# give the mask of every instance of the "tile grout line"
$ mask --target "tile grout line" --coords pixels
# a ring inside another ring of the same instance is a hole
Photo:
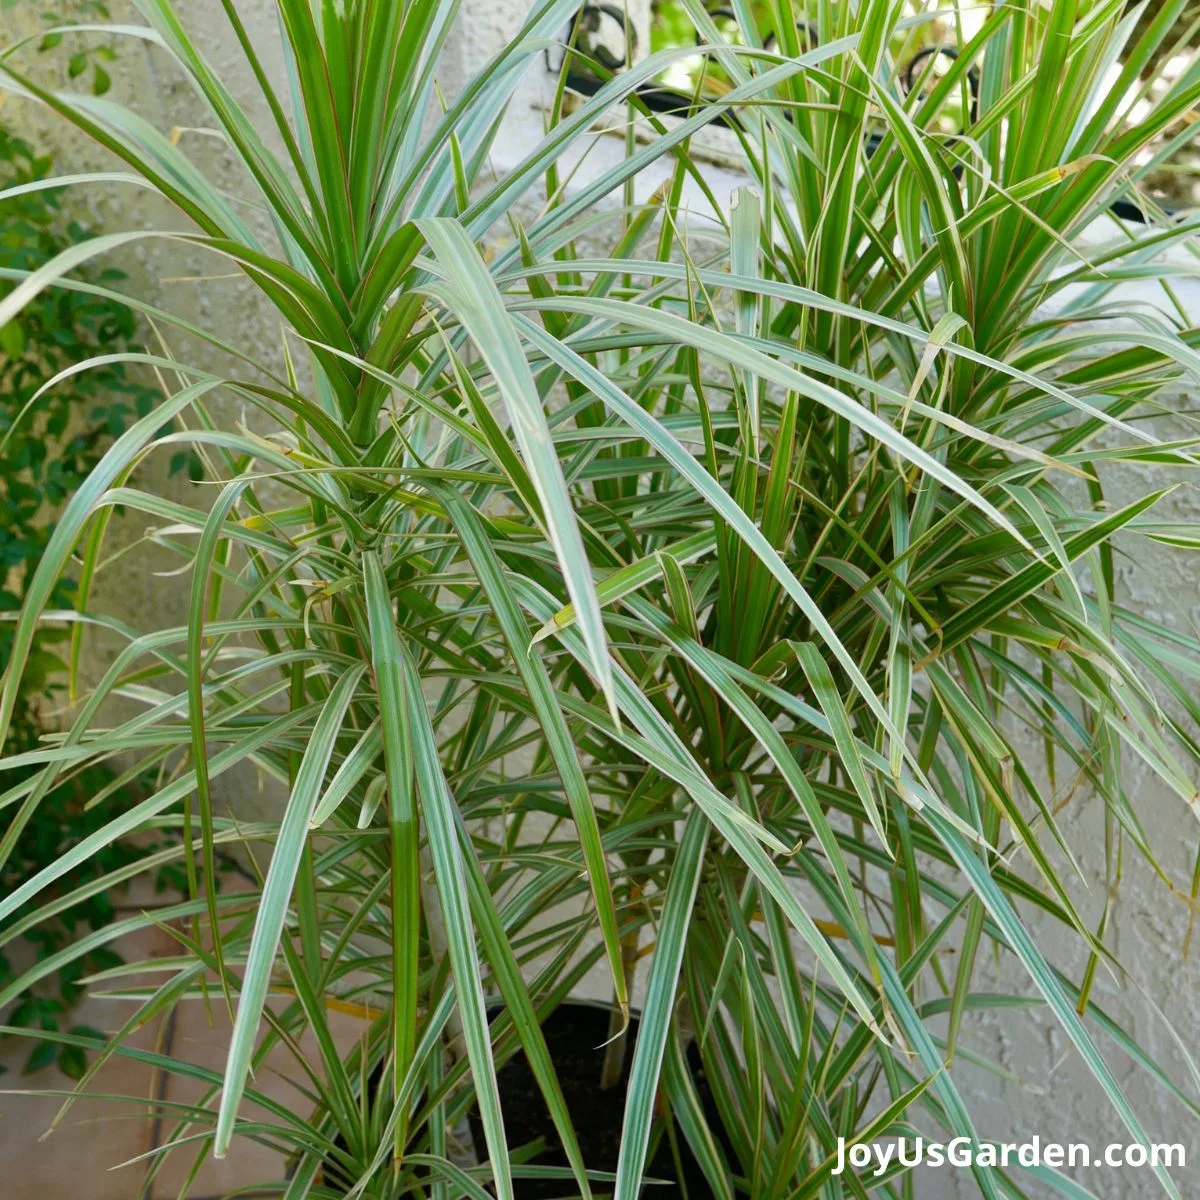
[[[162,1114],[160,1106],[166,1099],[169,1086],[169,1071],[159,1067],[154,1094],[156,1105],[151,1123],[148,1152],[152,1155],[159,1147],[162,1130]],[[173,1005],[166,1016],[162,1054],[166,1057],[171,1057],[176,1029],[177,1008]],[[159,1160],[153,1157],[148,1161],[147,1177],[142,1186],[138,1200],[153,1200],[154,1182],[153,1172]]]

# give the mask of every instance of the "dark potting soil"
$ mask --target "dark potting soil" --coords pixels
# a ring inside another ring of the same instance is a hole
[[[570,1003],[559,1006],[541,1026],[588,1170],[615,1172],[618,1163],[626,1092],[638,1028],[637,1018],[631,1020],[622,1076],[617,1086],[603,1091],[599,1085],[608,1031],[609,1010],[596,1006]],[[518,1052],[497,1074],[507,1139],[511,1151],[543,1138],[547,1149],[530,1161],[531,1165],[565,1167],[569,1164],[542,1094],[523,1053]],[[671,1143],[659,1124],[652,1132],[651,1147],[658,1145],[644,1172],[645,1177],[672,1182],[644,1185],[643,1200],[710,1200],[713,1194],[677,1125],[674,1132],[682,1171],[678,1170]],[[513,1179],[516,1200],[558,1200],[578,1195],[572,1179]],[[711,1093],[694,1054],[689,1057],[699,1096],[714,1131],[719,1130]],[[473,1131],[478,1145],[483,1146],[482,1128],[473,1117]],[[599,1195],[611,1192],[611,1185],[595,1182],[592,1190]]]

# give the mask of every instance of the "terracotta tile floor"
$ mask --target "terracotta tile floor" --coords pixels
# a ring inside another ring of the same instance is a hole
[[[63,1104],[64,1097],[13,1093],[20,1088],[30,1091],[72,1090],[76,1084],[53,1067],[26,1077],[20,1073],[33,1042],[7,1044],[0,1060],[7,1069],[0,1083],[0,1193],[8,1200],[58,1200],[86,1196],[88,1200],[149,1200],[142,1187],[146,1164],[120,1165],[150,1150],[153,1129],[149,1101],[159,1083],[148,1066],[114,1055],[88,1086],[87,1094],[130,1097],[126,1100],[80,1098],[74,1101],[52,1133],[40,1142]],[[88,997],[71,1012],[69,1021],[107,1031],[116,1030],[134,1009],[132,1004]],[[113,947],[128,960],[171,954],[175,945],[167,935],[151,929],[117,941]],[[135,1032],[129,1044],[146,1049],[161,1048],[165,1031],[160,1019]]]
[[[170,1153],[151,1179],[148,1159],[128,1164],[171,1139],[173,1123],[169,1117],[155,1121],[149,1101],[152,1096],[168,1102],[194,1103],[205,1090],[201,1082],[158,1072],[146,1065],[116,1056],[105,1064],[86,1091],[98,1097],[76,1099],[51,1135],[40,1141],[63,1103],[63,1098],[27,1093],[74,1089],[74,1083],[52,1067],[28,1077],[20,1072],[32,1043],[6,1045],[0,1061],[8,1070],[0,1078],[0,1195],[5,1200],[174,1200],[192,1168],[196,1153],[187,1146]],[[218,989],[212,996],[211,1017],[200,1000],[182,1002],[166,1020],[158,1019],[137,1032],[129,1044],[222,1071],[231,1025]],[[215,1200],[231,1190],[283,1179],[284,1156],[247,1138],[238,1137],[225,1160],[206,1160],[188,1189],[189,1200]],[[306,1114],[311,1104],[296,1088],[304,1075],[289,1051],[277,1046],[251,1085],[273,1099]],[[109,1032],[117,1030],[135,1008],[132,1003],[90,996],[71,1012],[70,1021]],[[112,944],[128,962],[179,954],[178,944],[165,932],[150,928]],[[347,1051],[364,1032],[360,1018],[331,1012],[330,1021],[338,1047]],[[314,1063],[317,1059],[310,1034],[300,1044]],[[133,904],[162,904],[163,898],[139,897]],[[120,1100],[100,1099],[100,1093],[132,1098]],[[252,1116],[255,1107],[248,1105],[242,1110]]]
[[[218,992],[212,998],[211,1016],[201,1001],[188,1001],[177,1008],[172,1039],[172,1054],[176,1058],[220,1072],[224,1069],[231,1028],[228,1013]],[[245,1137],[239,1137],[224,1160],[207,1159],[201,1167],[188,1195],[192,1197],[220,1196],[237,1187],[280,1180],[284,1177],[284,1155]],[[254,1090],[304,1116],[312,1105],[300,1089],[312,1085],[288,1049],[276,1046],[251,1084]],[[158,1174],[149,1200],[170,1200],[177,1195],[196,1158],[185,1148],[168,1155]],[[335,1042],[344,1053],[359,1039],[364,1027],[358,1018],[330,1012],[329,1019]],[[173,1076],[168,1083],[165,1099],[192,1104],[204,1095],[207,1087],[199,1081]],[[258,1116],[275,1125],[280,1119],[252,1103],[244,1103],[241,1112],[251,1120]],[[319,1064],[314,1037],[306,1033],[299,1043],[308,1063]],[[165,1145],[170,1137],[170,1120],[164,1122],[158,1144]]]

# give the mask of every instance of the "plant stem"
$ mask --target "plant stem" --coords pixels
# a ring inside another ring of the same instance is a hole
[[[602,1090],[610,1090],[619,1083],[623,1070],[627,1040],[628,1019],[616,1002],[614,994],[614,1002],[610,1018],[600,1085]],[[621,954],[626,996],[631,995],[639,954],[640,925],[624,937],[621,942]]]
[[[421,877],[420,884],[431,958],[435,964],[449,960],[449,949],[435,877],[434,867],[427,845],[420,848]],[[448,1150],[448,1157],[456,1166],[467,1169],[479,1166],[470,1127],[469,1116],[465,1113],[450,1131]],[[448,1018],[442,1051],[444,1072],[448,1074],[466,1058],[466,1044],[460,1013],[456,1006]]]

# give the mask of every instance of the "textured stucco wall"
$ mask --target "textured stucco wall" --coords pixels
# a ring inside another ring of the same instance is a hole
[[[169,238],[149,236],[117,251],[109,260],[129,274],[121,288],[151,304],[169,310],[276,369],[282,368],[280,323],[250,283],[234,273],[229,261]],[[235,194],[246,190],[239,171],[220,139],[202,131],[211,124],[204,106],[165,53],[140,39],[121,37],[110,40],[119,57],[111,66],[111,98],[127,104],[166,134],[178,125],[186,152],[218,187]],[[144,631],[185,622],[190,579],[177,573],[178,557],[148,542],[146,534],[158,522],[140,513],[112,523],[109,545],[126,551],[97,578],[92,606]],[[191,231],[190,222],[168,203],[140,187],[114,185],[64,192],[64,206],[93,230],[136,230],[166,234]],[[112,156],[35,102],[6,94],[2,118],[36,146],[55,152],[58,174],[126,168]],[[260,130],[272,127],[218,6],[201,0],[178,6],[209,62],[244,96]],[[209,491],[167,471],[168,456],[160,454],[138,469],[137,483],[193,507],[207,507]],[[276,807],[267,798],[270,784],[247,772],[221,777],[214,788],[246,820]],[[161,330],[173,358],[218,373],[230,368],[227,357],[211,346],[169,328]],[[271,5],[244,5],[243,19],[270,70],[283,74]],[[18,63],[46,87],[67,88],[65,55],[36,53],[36,40],[18,53]],[[85,682],[100,678],[123,644],[118,638],[90,629],[82,669]],[[24,2],[3,13],[3,39],[43,29],[42,4]],[[145,25],[133,4],[120,0],[109,5],[114,24]],[[212,409],[226,419],[242,418],[217,398]],[[268,226],[253,212],[244,218],[265,233]],[[148,337],[152,352],[162,348]]]
[[[1128,971],[1128,980],[1117,981],[1102,965],[1091,998],[1137,1041],[1194,1100],[1200,1092],[1195,1063],[1188,1061],[1200,1048],[1200,927],[1185,958],[1182,950],[1189,936],[1190,910],[1180,898],[1171,896],[1137,852],[1126,846],[1106,942]],[[966,1093],[979,1131],[997,1140],[1026,1141],[1036,1132],[1044,1141],[1089,1142],[1095,1150],[1131,1139],[1052,1014],[1042,1009],[986,1015],[969,1023],[968,1047],[987,1055],[1017,1078],[1006,1083],[964,1063],[956,1065],[956,1077]],[[1196,555],[1129,538],[1119,543],[1116,570],[1118,599],[1128,607],[1191,635],[1200,627]],[[1128,795],[1170,879],[1186,887],[1196,861],[1196,818],[1130,753],[1124,758]],[[1190,1165],[1175,1176],[1184,1197],[1200,1196],[1200,1124],[1178,1103],[1150,1082],[1142,1070],[1100,1036],[1099,1043],[1153,1141],[1184,1144]],[[1083,790],[1071,798],[1057,819],[1083,876],[1068,888],[1084,921],[1095,930],[1103,912],[1106,873],[1103,803]],[[1126,1200],[1163,1194],[1148,1170],[1082,1172],[1076,1177],[1101,1197]],[[1182,482],[1181,473],[1146,467],[1134,477],[1129,471],[1109,472],[1104,480],[1108,502],[1114,509],[1160,487]],[[1082,980],[1087,958],[1048,918],[1030,922],[1048,959],[1076,983]],[[1156,519],[1198,524],[1200,509],[1196,489],[1185,483],[1155,508]],[[1029,994],[1021,968],[1009,959],[998,967],[986,964],[978,984],[982,989]],[[965,1178],[956,1177],[957,1190],[940,1190],[951,1181],[938,1177],[930,1199],[975,1195]],[[1165,419],[1155,430],[1162,437],[1188,436],[1184,419]],[[1042,844],[1059,870],[1069,877],[1069,866],[1047,837]],[[1200,315],[1200,290],[1188,288],[1189,311]],[[1173,402],[1177,410],[1194,407],[1194,399],[1181,395]],[[1166,710],[1179,715],[1176,705],[1164,700]]]
[[[982,1136],[1006,1140],[1084,1140],[1097,1146],[1124,1139],[1121,1126],[1051,1016],[1039,1010],[968,1019],[964,1045],[999,1061],[1016,1078],[1004,1083],[963,1062],[955,1068]],[[1200,1047],[1200,946],[1187,961],[1180,954],[1190,919],[1185,905],[1170,897],[1139,860],[1128,854],[1109,939],[1144,992],[1099,972],[1094,997],[1144,1045],[1192,1095],[1198,1094],[1183,1055],[1154,1009],[1159,1006],[1189,1047]],[[224,275],[227,265],[179,243],[156,239],[135,244],[118,257],[138,295],[187,317],[277,366],[281,333],[277,320],[250,284],[236,277],[181,281],[181,277]],[[153,573],[176,563],[143,542],[100,580],[95,604],[142,629],[179,621],[185,612],[188,578]],[[1195,556],[1141,545],[1117,566],[1124,601],[1190,631],[1200,626]],[[160,52],[126,39],[113,72],[114,92],[163,129],[204,127],[204,108]],[[452,95],[520,25],[524,0],[468,0],[441,77],[444,90]],[[1200,1141],[1194,1121],[1115,1051],[1110,1057],[1154,1140],[1185,1142],[1194,1163],[1179,1179],[1186,1196],[1200,1193]],[[1131,767],[1132,790],[1150,836],[1176,881],[1189,878],[1197,831],[1180,804]],[[179,0],[178,6],[205,53],[265,131],[271,126],[219,9],[211,0]],[[183,218],[141,189],[108,188],[71,197],[70,204],[96,228],[180,230]],[[1086,879],[1073,891],[1087,920],[1096,920],[1103,902],[1104,843],[1098,803],[1080,794],[1061,817]],[[9,98],[3,116],[37,142],[57,151],[61,171],[109,166],[104,153],[31,104]],[[534,74],[512,106],[493,161],[498,172],[520,159],[541,130],[535,101],[545,82]],[[187,151],[218,185],[236,193],[242,182],[218,139],[185,132]],[[270,0],[239,5],[256,45],[265,48],[268,69],[278,75],[277,41]],[[1148,1172],[1128,1170],[1086,1180],[1102,1197],[1134,1198],[1158,1194]],[[947,1170],[923,1175],[918,1184],[920,1200],[949,1200],[976,1194],[968,1176]],[[253,777],[243,776],[227,785],[227,799],[247,818],[272,804]],[[141,481],[194,504],[203,504],[203,491],[155,466]],[[1052,959],[1077,980],[1085,965],[1047,923],[1043,946]],[[1197,521],[1200,511],[1194,490],[1180,489],[1165,502],[1162,518]],[[219,371],[220,354],[170,335],[175,355]],[[1016,965],[1007,962],[994,971],[997,990],[1031,991]],[[93,637],[88,673],[97,676],[116,650],[113,642]],[[1147,482],[1111,479],[1113,502],[1145,492]],[[708,179],[718,197],[728,195],[739,179],[715,166]],[[134,516],[119,526],[117,537],[127,545],[142,539],[145,522]],[[598,167],[622,154],[619,138],[602,143],[590,157]],[[20,5],[5,18],[37,29],[39,5]],[[114,20],[137,22],[132,6],[113,3]],[[637,185],[640,196],[651,192],[662,176],[651,172]],[[61,61],[26,57],[45,77]],[[1200,315],[1200,290],[1184,282],[1185,295]],[[596,973],[592,990],[604,994],[602,973]],[[1169,481],[1163,472],[1153,472],[1155,485]]]

